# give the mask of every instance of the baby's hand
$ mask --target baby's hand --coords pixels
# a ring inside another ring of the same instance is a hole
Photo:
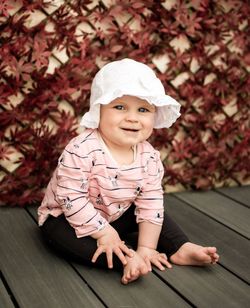
[[[123,277],[122,277],[121,281],[123,284],[127,284],[139,278],[140,276],[145,275],[151,270],[150,262],[145,262],[143,258],[138,254],[135,251],[133,257],[125,257],[127,261],[127,263],[124,267]]]
[[[127,261],[124,255],[124,254],[129,256],[131,257],[133,256],[133,252],[125,245],[124,241],[121,240],[118,233],[117,232],[112,226],[108,225],[106,228],[99,232],[93,235],[93,237],[97,239],[97,245],[98,247],[94,254],[92,258],[92,262],[95,262],[99,256],[103,253],[106,253],[108,267],[111,268],[113,267],[113,253],[117,255],[118,259],[119,258],[123,265],[127,264]]]
[[[152,264],[161,270],[165,270],[165,266],[168,268],[172,268],[172,266],[168,261],[167,257],[164,253],[160,253],[154,249],[146,247],[139,246],[137,250],[137,253],[145,260],[149,260],[151,264]]]

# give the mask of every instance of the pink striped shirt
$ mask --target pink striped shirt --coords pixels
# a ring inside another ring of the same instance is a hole
[[[117,219],[134,203],[136,207],[135,213],[137,223],[147,221],[161,225],[163,221],[163,192],[161,183],[163,175],[163,167],[159,153],[146,141],[138,144],[136,148],[136,155],[133,163],[127,166],[122,166],[118,165],[100,139],[97,130],[87,129],[83,133],[71,140],[59,158],[58,165],[49,183],[42,203],[38,210],[39,223],[40,227],[50,215],[55,217],[64,214],[68,222],[75,230],[77,237],[87,236],[98,231],[105,227],[108,223]]]

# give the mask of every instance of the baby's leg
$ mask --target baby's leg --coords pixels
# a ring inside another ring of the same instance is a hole
[[[171,217],[166,213],[164,211],[164,218],[162,228],[159,239],[158,244],[158,251],[160,252],[164,252],[168,257],[168,258],[175,253],[176,253],[181,246],[186,243],[189,242],[189,238],[187,236]]]
[[[106,254],[101,254],[95,263],[92,263],[91,260],[97,248],[96,240],[89,236],[77,238],[74,230],[69,224],[64,216],[65,215],[61,215],[57,218],[50,216],[45,222],[41,229],[43,236],[49,247],[53,249],[57,254],[64,258],[86,264],[87,265],[104,268],[108,268],[107,263]],[[116,255],[113,255],[113,268],[117,270],[122,271],[123,267],[119,259]]]

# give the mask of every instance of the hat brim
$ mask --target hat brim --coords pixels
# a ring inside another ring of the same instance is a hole
[[[125,95],[129,95],[137,97],[146,100],[150,104],[155,105],[157,108],[154,128],[158,129],[163,128],[169,128],[177,119],[181,115],[180,112],[181,105],[177,101],[171,97],[167,95],[152,96],[144,95],[141,93],[131,93],[131,91],[127,92],[121,91],[116,91],[111,93],[107,93],[97,99],[91,103],[90,110],[84,114],[81,120],[80,125],[87,128],[98,128],[99,124],[100,114],[100,105],[106,105],[116,99]]]

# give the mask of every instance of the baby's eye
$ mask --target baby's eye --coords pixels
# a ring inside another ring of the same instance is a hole
[[[144,112],[142,113],[148,112],[150,111],[146,108],[142,107],[137,110],[140,112]]]
[[[124,108],[124,106],[122,105],[115,105],[114,108],[118,110],[123,110]]]

